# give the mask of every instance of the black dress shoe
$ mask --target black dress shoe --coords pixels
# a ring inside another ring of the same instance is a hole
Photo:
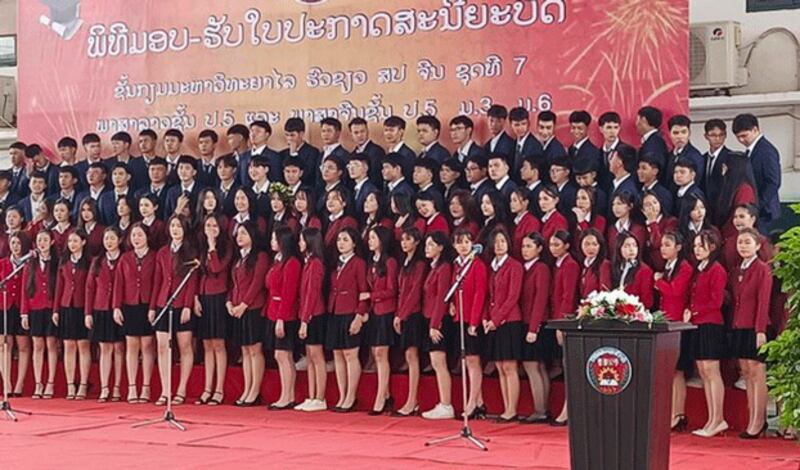
[[[293,409],[293,408],[298,404],[293,401],[287,404],[283,406],[282,406],[271,404],[268,407],[269,410],[277,411]]]
[[[550,425],[556,427],[566,427],[568,424],[568,420],[560,421],[556,419],[554,419],[550,421]]]
[[[391,412],[394,405],[394,400],[392,397],[388,397],[384,402],[383,407],[379,410],[370,410],[367,414],[370,416],[378,416],[382,415],[387,412]]]
[[[507,424],[514,423],[519,421],[519,417],[515,416],[507,418],[500,416],[495,419],[495,423],[502,424]]]
[[[547,423],[550,421],[550,417],[546,414],[539,414],[535,413],[521,420],[523,422],[527,424],[538,424]]]

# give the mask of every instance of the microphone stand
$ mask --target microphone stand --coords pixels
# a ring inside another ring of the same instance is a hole
[[[466,331],[463,308],[463,293],[462,284],[472,265],[477,252],[473,252],[468,258],[445,297],[444,302],[448,304],[457,293],[458,297],[459,317],[460,356],[462,387],[462,400],[463,406],[466,406],[468,400],[467,391],[467,383],[465,337]],[[460,439],[464,439],[482,451],[488,451],[488,447],[483,443],[490,440],[485,438],[480,438],[474,435],[469,424],[469,416],[466,412],[462,411],[462,417],[463,419],[461,431],[457,434],[431,440],[425,443],[425,446],[433,446]]]
[[[17,274],[22,270],[27,262],[27,260],[14,267],[10,274],[0,281],[0,289],[2,289],[3,307],[3,365],[2,363],[4,377],[3,384],[3,400],[0,407],[7,420],[18,421],[15,412],[29,416],[33,413],[25,411],[12,409],[8,392],[11,380],[10,373],[11,373],[10,366],[11,360],[10,355],[11,351],[8,344],[8,310],[8,282]]]
[[[188,271],[155,319],[152,324],[156,325],[161,318],[166,314],[168,318],[168,341],[167,354],[169,367],[166,376],[166,384],[162,384],[162,389],[167,391],[166,395],[167,400],[165,414],[160,418],[154,419],[135,424],[131,427],[137,428],[165,422],[169,425],[181,431],[185,431],[188,429],[177,420],[172,409],[172,395],[171,391],[172,385],[173,323],[174,311],[173,304],[188,282],[192,274],[200,265],[195,263]]]

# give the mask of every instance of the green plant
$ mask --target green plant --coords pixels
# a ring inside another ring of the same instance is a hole
[[[769,364],[767,381],[771,393],[780,404],[780,422],[783,426],[800,430],[800,319],[798,315],[800,304],[800,227],[793,227],[782,234],[778,245],[779,251],[774,260],[773,265],[774,272],[781,281],[783,292],[788,293],[788,303],[789,317],[785,329],[779,337],[763,346],[762,351],[767,354]],[[794,212],[800,214],[800,204],[796,204],[791,207]]]

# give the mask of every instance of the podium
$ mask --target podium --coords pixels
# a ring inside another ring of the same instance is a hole
[[[547,323],[549,328],[561,330],[565,335],[563,347],[568,415],[571,468],[584,470],[667,470],[669,466],[672,382],[679,353],[681,332],[696,328],[687,323],[627,323],[610,320],[554,320]]]

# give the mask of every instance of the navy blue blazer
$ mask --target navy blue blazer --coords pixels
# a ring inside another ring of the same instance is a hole
[[[249,176],[248,170],[252,155],[250,150],[248,150],[238,155],[237,160],[237,183],[247,187],[251,187],[253,183]]]
[[[668,157],[669,151],[666,143],[660,132],[656,132],[649,136],[647,140],[643,142],[638,151],[640,156],[646,153],[651,153],[659,157],[662,163],[661,168],[664,169]],[[665,174],[660,174],[661,178],[660,179],[662,183],[666,183],[666,172],[662,172]],[[672,175],[670,174],[668,179],[672,181]]]
[[[60,192],[60,188],[58,180],[59,178],[59,167],[51,162],[45,171],[47,188],[46,191],[47,197]]]
[[[559,202],[556,209],[562,214],[568,214],[572,212],[572,209],[575,205],[577,191],[578,187],[573,181],[568,181],[561,189],[559,192]]]
[[[445,205],[444,198],[441,191],[436,185],[433,185],[428,188],[424,190],[420,190],[415,194],[418,196],[422,194],[429,195],[433,200],[437,211],[441,212],[445,210]]]
[[[360,216],[363,212],[363,208],[364,204],[366,198],[369,193],[378,189],[379,188],[375,185],[367,177],[367,179],[358,190],[354,190],[354,201],[355,213]]]
[[[197,163],[197,173],[196,180],[201,188],[214,187],[218,186],[219,182],[219,178],[216,169],[215,161],[209,165],[200,158]]]
[[[401,157],[401,163],[403,175],[406,179],[406,180],[411,181],[413,177],[414,166],[416,158],[416,153],[407,145],[404,142],[397,152]]]
[[[105,226],[115,225],[118,221],[117,209],[117,198],[113,189],[103,192],[97,202],[98,215],[101,223]],[[134,194],[129,188],[129,194]],[[138,208],[134,208],[134,210],[138,210]]]
[[[12,169],[12,180],[10,190],[18,199],[18,200],[26,197],[30,194],[29,183],[28,185],[29,180],[25,168],[21,169],[15,177]]]
[[[651,188],[651,190],[659,201],[661,205],[662,213],[668,215],[673,213],[673,193],[668,190],[664,185],[659,182],[655,182],[657,183]]]
[[[128,169],[131,174],[131,178],[129,185],[135,192],[142,188],[149,186],[150,180],[148,170],[148,164],[143,156],[136,157],[132,157],[128,163]]]
[[[491,180],[487,178],[476,188],[474,190],[470,185],[470,191],[476,204],[480,205],[483,195],[496,190],[496,188],[494,184]]]
[[[302,146],[299,148],[296,156],[291,155],[288,147],[280,152],[281,170],[281,177],[280,181],[283,181],[283,177],[282,172],[286,162],[292,159],[297,159],[303,170],[303,174],[302,181],[304,185],[313,186],[321,182],[320,168],[321,153],[319,149],[309,144],[304,142]]]
[[[388,183],[384,191],[386,198],[386,207],[390,207],[391,197],[397,194],[405,194],[412,197],[415,195],[416,191],[409,181],[409,180],[404,178],[402,181],[391,190],[388,190]]]
[[[619,194],[624,193],[628,193],[634,197],[634,201],[638,201],[640,197],[640,190],[638,182],[636,179],[636,175],[631,174],[628,178],[623,181],[615,190],[613,187],[613,180],[611,190],[608,195],[607,202],[607,220],[612,221],[616,221],[616,217],[613,215],[612,206],[613,199]]]
[[[673,215],[680,218],[681,211],[684,210],[684,205],[688,204],[689,196],[694,195],[699,195],[705,198],[705,195],[700,187],[696,183],[691,185],[684,195],[682,196],[675,195],[673,209]]]
[[[237,212],[234,205],[235,195],[236,192],[240,186],[234,182],[234,183],[226,195],[222,190],[219,183],[215,186],[215,190],[220,198],[222,209],[223,214],[230,218],[232,218]]]
[[[271,182],[278,182],[283,181],[283,176],[282,169],[283,171],[282,160],[278,152],[268,147],[265,147],[260,154],[251,154],[251,160],[256,157],[261,156],[266,157],[269,162],[269,169],[267,178]],[[252,185],[251,181],[250,185]]]
[[[709,201],[712,205],[716,205],[716,202],[719,196],[723,180],[722,169],[722,165],[726,160],[731,151],[723,145],[711,168],[708,167],[710,155],[707,151],[703,156],[705,172],[704,177],[700,182],[701,187],[709,199]]]
[[[510,173],[512,177],[518,184],[522,183],[520,176],[520,170],[524,159],[529,156],[534,156],[539,163],[544,172],[546,162],[544,159],[543,151],[541,143],[536,137],[529,133],[525,139],[521,149],[519,148],[517,142],[515,140],[515,151],[513,161],[510,165],[511,166]],[[540,178],[546,179],[544,175],[540,175]]]
[[[486,158],[487,156],[485,150],[473,141],[473,142],[469,149],[467,153],[467,158],[471,158],[476,156],[480,156]],[[458,159],[461,163],[466,165],[466,161],[462,157],[460,153],[458,148],[453,152],[452,156]]]
[[[450,151],[438,142],[435,142],[428,151],[423,150],[419,155],[419,158],[430,158],[441,164],[450,157]],[[437,177],[439,175],[434,175]]]
[[[539,194],[542,190],[545,185],[545,182],[540,182],[534,189],[528,189],[526,185],[528,195],[529,203],[529,211],[540,220],[544,214],[539,205]]]
[[[759,218],[763,226],[779,217],[781,212],[778,192],[781,184],[781,165],[779,151],[765,137],[761,137],[751,152],[747,152],[750,160],[756,185],[759,203]]]
[[[369,164],[369,180],[377,187],[381,187],[384,183],[382,176],[382,166],[385,155],[386,154],[384,149],[370,140],[367,143],[362,153],[368,156]]]
[[[504,131],[503,132],[494,149],[491,148],[491,138],[486,141],[484,148],[487,154],[495,153],[504,156],[509,163],[511,163],[516,151],[516,141]]]
[[[668,154],[668,159],[666,167],[666,173],[668,176],[668,181],[666,186],[673,191],[677,191],[677,187],[674,182],[673,173],[677,161],[682,158],[687,158],[693,162],[697,168],[695,180],[697,183],[701,185],[705,178],[705,160],[697,148],[690,143],[677,155],[673,153]]]
[[[519,187],[510,177],[499,189],[505,200],[510,200],[511,193],[512,193]],[[492,182],[493,186],[497,189],[495,184],[496,183]]]
[[[611,173],[609,164],[611,155],[622,142],[620,139],[616,145],[607,151],[602,145],[598,148],[598,152],[600,159],[600,168],[599,168],[597,180],[600,186],[608,193],[613,189],[613,181],[614,177]],[[663,168],[663,161],[661,164],[661,168]]]
[[[557,137],[553,137],[553,138],[545,148],[543,145],[543,154],[545,161],[549,164],[553,162],[553,160],[568,155],[566,150]]]
[[[169,218],[174,213],[178,198],[183,192],[181,184],[176,184],[168,189],[167,191],[163,214],[165,218]],[[196,181],[189,195],[190,200],[189,207],[193,213],[197,205],[197,202],[201,188],[197,181]]]

